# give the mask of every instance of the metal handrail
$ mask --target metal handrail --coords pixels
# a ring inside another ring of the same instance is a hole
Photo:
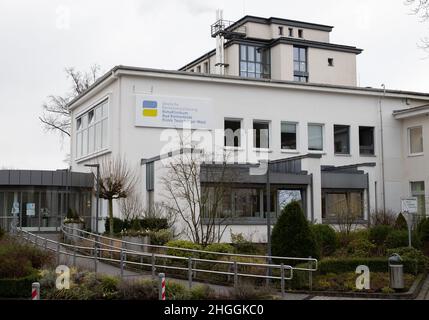
[[[296,270],[316,272],[318,269],[318,260],[314,258],[281,257],[279,256],[254,255],[244,254],[224,253],[201,250],[182,248],[167,246],[162,246],[131,242],[120,239],[117,239],[95,234],[87,231],[74,228],[64,225],[62,225],[61,230],[66,234],[73,237],[77,237],[88,240],[92,242],[101,244],[107,247],[117,248],[116,247],[96,240],[80,236],[69,232],[64,229],[72,230],[82,234],[86,234],[94,237],[100,239],[104,239],[121,243],[122,246],[124,244],[148,248],[163,249],[169,250],[168,249],[192,253],[201,253],[209,255],[214,255],[228,257],[255,258],[270,260],[275,260],[298,261],[307,262],[311,263],[311,268],[292,267]]]
[[[90,247],[75,245],[63,243],[42,237],[33,233],[26,231],[21,228],[16,228],[17,234],[25,240],[35,245],[56,253],[58,264],[60,261],[60,255],[72,256],[76,265],[76,257],[94,260],[95,272],[97,272],[97,265],[98,261],[106,261],[120,263],[121,277],[124,277],[125,264],[150,267],[152,268],[152,276],[155,276],[155,272],[156,268],[161,268],[173,270],[188,271],[188,276],[189,286],[192,287],[193,274],[197,272],[201,273],[218,274],[234,277],[234,286],[238,285],[238,277],[259,278],[264,279],[281,280],[282,295],[284,292],[284,281],[293,279],[294,267],[282,264],[281,265],[232,261],[203,259],[190,257],[181,257],[162,254],[148,253],[131,250],[126,248],[116,249],[108,249],[98,248],[98,246]],[[276,269],[280,269],[282,275],[274,276],[239,272],[238,266],[250,266]],[[223,264],[233,266],[234,271],[222,271],[197,268],[193,263],[202,262],[218,264]],[[182,261],[189,260],[188,268],[184,267],[167,265],[161,265],[156,263],[156,258],[161,259],[169,259]],[[140,262],[126,260],[128,255],[132,255],[152,258],[151,263],[144,263],[142,259]],[[120,253],[120,259],[101,257],[100,252]],[[93,252],[93,255],[78,254],[76,250],[87,250]],[[53,244],[55,248],[49,247],[48,244]],[[289,275],[285,275],[285,271],[289,271]],[[73,253],[66,250],[72,249]]]

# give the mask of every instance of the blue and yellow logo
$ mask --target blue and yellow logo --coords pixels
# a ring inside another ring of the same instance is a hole
[[[155,101],[150,101],[147,100],[143,101],[143,117],[157,117],[158,113],[158,103]]]

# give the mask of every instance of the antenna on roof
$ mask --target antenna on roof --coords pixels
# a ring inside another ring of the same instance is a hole
[[[225,73],[225,61],[224,50],[225,40],[224,35],[221,31],[216,36],[216,73],[220,75],[224,75]],[[219,9],[216,12],[216,23],[219,29],[223,29],[224,28],[223,17],[223,10]]]

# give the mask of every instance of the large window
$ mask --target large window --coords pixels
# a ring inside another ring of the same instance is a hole
[[[254,133],[254,147],[260,149],[268,149],[269,147],[269,122],[265,121],[254,121],[253,125]]]
[[[364,218],[363,191],[322,191],[322,219],[329,219],[337,221],[355,221]]]
[[[224,124],[225,132],[225,146],[228,147],[240,147],[241,145],[241,141],[240,137],[241,133],[241,120],[225,120]]]
[[[418,200],[418,215],[426,215],[426,209],[425,198],[426,200],[425,193],[425,184],[422,180],[421,182],[411,182],[411,194],[412,196],[417,198]]]
[[[374,128],[372,127],[359,127],[359,136],[360,154],[365,156],[366,155],[373,155],[375,154],[374,143]]]
[[[308,82],[308,78],[307,55],[307,50],[306,48],[298,47],[294,47],[294,81],[304,82]]]
[[[240,76],[250,78],[261,78],[270,79],[270,50],[254,46],[246,45],[240,45]]]
[[[308,124],[308,149],[311,151],[323,151],[323,125],[317,124]]]
[[[334,149],[336,154],[339,154],[346,155],[350,154],[350,128],[349,126],[341,125],[334,125]]]
[[[423,132],[422,127],[413,127],[415,128],[410,128],[408,129],[409,141],[409,150],[411,155],[419,154],[423,153],[424,149],[423,148]]]
[[[108,101],[106,100],[79,117],[76,121],[76,157],[79,158],[87,156],[103,150],[108,147]]]
[[[297,150],[297,124],[295,123],[282,122],[281,125],[281,148],[284,150]]]

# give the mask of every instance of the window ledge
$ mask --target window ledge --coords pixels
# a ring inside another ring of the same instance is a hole
[[[409,154],[408,157],[411,158],[416,157],[420,157],[424,156],[424,153],[418,153],[414,154]]]
[[[273,153],[273,150],[264,148],[253,148],[253,152],[262,153]]]
[[[288,154],[299,154],[301,153],[297,150],[291,150],[283,149],[282,148],[281,153]]]
[[[224,151],[244,151],[244,148],[240,147],[231,147],[225,146],[224,149]]]
[[[374,158],[378,157],[378,155],[372,154],[360,154],[360,157]]]
[[[310,154],[325,155],[326,155],[326,152],[324,151],[313,151],[309,150],[308,153]]]
[[[338,157],[352,157],[352,155],[350,154],[341,154],[335,153],[335,156]]]

